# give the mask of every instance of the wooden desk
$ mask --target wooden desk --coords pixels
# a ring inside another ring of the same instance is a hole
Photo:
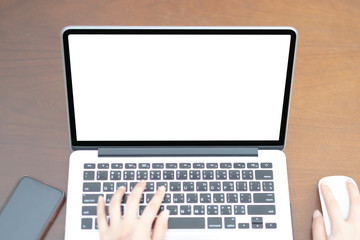
[[[48,1],[44,0],[32,1],[5,1],[0,2],[0,203],[4,202],[14,184],[21,176],[26,174],[35,176],[63,189],[67,189],[68,159],[71,152],[69,147],[60,37],[60,32],[63,27],[69,25],[141,25],[272,26],[292,26],[298,29],[299,36],[286,148],[290,189],[290,197],[292,202],[294,234],[296,240],[311,238],[311,226],[312,212],[320,206],[317,191],[317,183],[320,178],[327,175],[342,174],[350,176],[359,182],[360,178],[360,50],[360,1],[232,1],[209,0],[205,1],[119,1]],[[47,239],[64,239],[65,207],[64,207],[47,235]]]

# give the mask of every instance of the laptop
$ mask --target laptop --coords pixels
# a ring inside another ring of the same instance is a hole
[[[96,207],[98,195],[103,195],[107,206],[117,187],[126,186],[127,191],[122,203],[122,209],[126,208],[126,198],[136,183],[143,179],[147,182],[138,210],[139,217],[159,186],[166,186],[166,194],[160,209],[170,210],[169,227],[165,239],[293,239],[291,211],[289,196],[286,160],[284,151],[295,55],[297,34],[295,29],[290,27],[66,27],[62,33],[64,65],[71,147],[73,151],[69,161],[68,197],[66,213],[65,239],[100,239],[96,219]]]

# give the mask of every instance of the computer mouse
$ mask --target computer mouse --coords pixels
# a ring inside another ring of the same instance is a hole
[[[329,236],[331,232],[331,226],[330,221],[325,203],[321,190],[320,185],[324,182],[328,185],[332,192],[339,205],[340,208],[344,219],[347,219],[349,211],[349,197],[346,185],[346,181],[349,180],[353,182],[356,185],[355,181],[351,178],[346,176],[329,176],[323,178],[319,180],[318,186],[321,204],[323,216],[324,217],[325,227],[327,236]]]

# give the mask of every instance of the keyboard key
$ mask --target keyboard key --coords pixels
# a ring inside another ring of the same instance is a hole
[[[191,164],[189,163],[180,163],[180,168],[182,169],[186,169],[191,168]]]
[[[81,221],[81,229],[92,229],[92,218],[82,218]]]
[[[139,182],[130,182],[130,187],[129,188],[130,192],[134,189],[135,185]]]
[[[137,172],[137,180],[147,180],[148,178],[148,171],[144,170],[140,170],[138,171]]]
[[[263,223],[263,218],[261,217],[252,217],[251,220],[252,223]]]
[[[210,189],[210,191],[221,191],[221,183],[219,182],[211,182],[209,183]]]
[[[103,194],[83,194],[82,199],[82,203],[87,204],[93,203],[97,203],[98,199],[98,198],[100,195],[103,196]]]
[[[220,217],[208,217],[208,228],[211,229],[221,229],[222,227],[222,218]]]
[[[153,191],[154,191],[154,182],[148,182],[147,181],[145,190],[146,192]]]
[[[149,169],[150,167],[150,163],[140,163],[138,167],[140,168],[138,169]]]
[[[98,182],[94,182],[90,183],[85,182],[84,184],[83,182],[83,191],[86,192],[100,192],[101,186],[99,185],[102,185]]]
[[[157,171],[158,170],[154,171],[150,171],[150,179],[153,180],[160,180],[161,178],[161,171]]]
[[[260,180],[272,180],[273,178],[273,171],[271,170],[255,170],[255,179]]]
[[[210,215],[218,215],[219,211],[218,213],[218,206],[216,205],[208,205],[207,208],[207,214]]]
[[[165,194],[164,198],[163,199],[162,203],[171,203],[171,194],[167,194],[169,193]]]
[[[207,163],[206,166],[208,168],[218,168],[218,163]]]
[[[227,171],[225,170],[216,170],[216,179],[221,180],[227,179]]]
[[[179,180],[187,180],[187,172],[189,171],[185,170],[177,170],[176,173],[176,179]]]
[[[183,182],[183,191],[194,191],[194,182]]]
[[[85,163],[84,166],[85,169],[95,169],[95,164],[87,163]]]
[[[254,193],[253,196],[254,203],[274,203],[275,201],[274,194],[272,193]]]
[[[203,163],[193,163],[193,168],[197,169],[201,169],[205,167],[205,164]]]
[[[181,191],[181,182],[170,182],[170,191]]]
[[[197,203],[198,201],[198,194],[196,193],[188,193],[186,194],[187,202],[188,203]]]
[[[111,199],[113,195],[114,194],[106,194],[105,203],[110,203]]]
[[[108,171],[97,171],[97,180],[107,180],[108,178]]]
[[[231,215],[232,213],[232,206],[230,205],[221,205],[221,215]]]
[[[119,187],[124,186],[127,191],[128,191],[128,187],[127,182],[117,182],[116,185],[116,189],[121,188]]]
[[[153,163],[152,166],[153,169],[163,169],[164,168],[164,164],[162,163]]]
[[[275,223],[266,223],[265,226],[267,229],[276,229],[277,228],[277,224]]]
[[[97,169],[108,169],[109,168],[109,164],[107,163],[98,163],[97,167],[99,168]]]
[[[240,171],[238,170],[229,170],[229,179],[231,180],[235,180],[240,179]]]
[[[82,206],[82,215],[92,216],[96,216],[97,214],[97,206]],[[109,206],[105,206],[105,209],[106,215],[109,215]]]
[[[243,203],[251,203],[251,194],[249,193],[241,193],[240,196],[240,202]]]
[[[262,183],[263,187],[263,191],[274,191],[274,183],[272,182],[265,182],[265,181]]]
[[[182,193],[178,193],[180,194],[173,194],[173,203],[184,203],[184,194]]]
[[[204,215],[205,213],[205,206],[203,205],[194,205],[194,215]]]
[[[96,172],[92,171],[84,171],[83,176],[83,180],[94,180],[94,173]]]
[[[214,193],[213,196],[213,202],[216,203],[223,203],[225,202],[225,198],[223,193]]]
[[[145,199],[146,203],[149,203],[154,195],[155,194],[146,194],[146,198]]]
[[[228,228],[232,229],[236,228],[235,217],[225,217],[224,222],[225,228],[230,229]]]
[[[262,229],[263,228],[263,224],[252,224],[252,228],[255,229]]]
[[[134,176],[135,172],[133,171],[124,171],[123,174],[124,174],[123,177],[124,180],[134,180]]]
[[[98,230],[97,218],[95,218],[95,229]]]
[[[249,185],[250,191],[260,191],[261,189],[260,190],[261,186],[261,183],[259,182],[250,182]]]
[[[200,196],[200,203],[211,203],[211,194],[209,193],[201,193]]]
[[[157,189],[161,186],[165,186],[166,192],[168,189],[168,183],[166,182],[157,182],[156,185],[156,189]]]
[[[227,203],[237,203],[238,201],[238,194],[236,193],[228,193],[226,194],[227,196]]]
[[[238,228],[241,229],[249,229],[249,223],[238,223]]]
[[[245,205],[234,205],[234,214],[237,215],[245,215]]]
[[[196,182],[196,191],[207,191],[207,182]]]
[[[275,209],[275,205],[249,205],[247,206],[248,214],[251,215],[275,215],[276,213]]]
[[[110,171],[110,180],[121,180],[121,171]]]
[[[232,164],[230,163],[220,163],[220,168],[231,168],[232,166]]]
[[[236,182],[236,191],[247,191],[247,182]]]
[[[178,206],[169,206],[169,205],[165,208],[170,211],[169,215],[178,215]]]
[[[253,170],[242,170],[242,179],[247,180],[252,180],[253,178]]]
[[[166,168],[169,169],[176,169],[178,166],[178,164],[176,163],[166,163]]]
[[[247,163],[247,168],[259,168],[259,163]]]
[[[95,216],[96,216],[97,212],[96,210],[96,206],[82,206],[82,215]]]
[[[121,163],[112,163],[111,166],[112,169],[122,169],[123,168],[123,164]]]
[[[245,163],[234,163],[234,168],[245,168]]]
[[[136,169],[137,165],[136,163],[126,163],[125,165],[125,169]]]
[[[189,173],[189,177],[191,180],[194,179],[200,179],[200,170],[190,170]]]
[[[261,168],[272,168],[272,163],[261,163]]]
[[[214,179],[214,171],[212,170],[203,170],[203,180],[210,180]]]
[[[191,205],[180,205],[180,215],[191,215]]]
[[[252,228],[256,229],[263,228],[263,218],[261,217],[253,217],[251,218]]]
[[[168,229],[205,229],[205,218],[201,217],[187,217],[189,218],[183,217],[170,217],[168,221]]]
[[[106,182],[108,183],[103,183],[103,191],[106,192],[113,192],[114,190],[114,183],[112,182]]]
[[[223,182],[223,191],[234,191],[234,182]]]

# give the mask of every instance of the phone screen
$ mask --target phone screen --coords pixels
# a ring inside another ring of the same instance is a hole
[[[60,206],[64,197],[64,192],[27,176],[21,179],[15,188],[15,189],[0,213],[0,239],[39,239],[58,206]]]

